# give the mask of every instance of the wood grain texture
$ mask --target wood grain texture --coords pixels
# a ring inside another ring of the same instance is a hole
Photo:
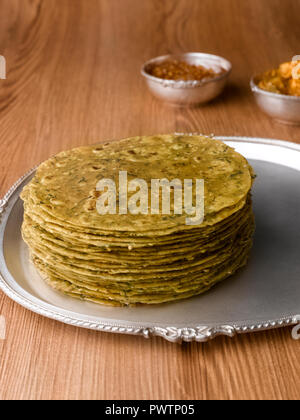
[[[258,111],[249,89],[249,79],[252,74],[272,67],[299,54],[300,24],[300,0],[294,0],[7,0],[0,0],[0,53],[7,59],[7,80],[0,80],[0,191],[1,195],[27,170],[57,152],[79,145],[134,135],[181,131],[280,138],[300,143],[300,129],[276,123]],[[219,338],[207,344],[173,345],[158,338],[147,340],[141,338],[86,331],[45,319],[21,308],[0,293],[0,313],[7,319],[7,340],[0,342],[0,399],[294,399],[300,399],[299,342],[292,341],[290,328],[230,338]],[[185,51],[202,51],[223,55],[233,62],[234,68],[230,84],[222,97],[203,108],[182,110],[165,106],[151,97],[139,75],[139,68],[145,60],[160,54]]]

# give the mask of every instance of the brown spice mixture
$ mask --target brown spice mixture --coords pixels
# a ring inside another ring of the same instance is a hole
[[[181,80],[188,81],[192,80],[199,81],[216,77],[224,73],[226,71],[221,68],[219,72],[215,72],[213,69],[209,69],[204,67],[200,65],[195,65],[189,64],[183,61],[172,60],[174,61],[166,61],[162,63],[154,65],[148,70],[149,74],[158,78],[170,80]]]

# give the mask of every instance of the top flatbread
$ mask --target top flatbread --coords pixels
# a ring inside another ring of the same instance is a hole
[[[180,179],[183,184],[184,179],[205,179],[205,219],[202,226],[211,225],[227,218],[245,205],[253,180],[253,172],[246,159],[233,149],[221,142],[204,136],[186,136],[162,135],[135,137],[103,145],[77,148],[70,151],[61,153],[42,164],[31,182],[25,189],[22,195],[23,201],[30,201],[36,212],[40,209],[52,218],[70,229],[93,229],[97,232],[125,232],[163,235],[182,230],[196,229],[200,226],[186,226],[186,214],[157,216],[151,215],[99,215],[96,209],[96,200],[94,194],[98,181],[105,178],[114,180],[118,189],[118,177],[120,171],[128,171],[128,181],[137,178],[143,179],[151,186],[151,179]]]

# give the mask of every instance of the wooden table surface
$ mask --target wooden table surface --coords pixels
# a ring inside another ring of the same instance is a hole
[[[249,79],[252,74],[272,67],[300,53],[300,0],[294,0],[8,0],[0,0],[0,54],[7,59],[7,80],[0,80],[0,192],[1,196],[26,171],[55,153],[75,146],[134,135],[175,132],[193,132],[268,137],[300,142],[300,128],[282,125],[263,115],[255,105],[249,87]],[[300,399],[299,341],[292,340],[290,328],[236,337],[232,339],[220,337],[210,343],[174,345],[159,338],[148,339],[82,330],[43,318],[22,308],[0,293],[0,315],[5,316],[7,324],[7,339],[0,342],[0,399],[263,399]],[[234,68],[230,84],[222,97],[207,106],[196,109],[171,109],[152,98],[139,75],[139,68],[145,60],[158,55],[186,51],[202,51],[225,56],[232,61]]]

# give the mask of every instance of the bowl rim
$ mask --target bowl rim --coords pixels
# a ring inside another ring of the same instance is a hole
[[[295,101],[300,103],[300,96],[286,95],[286,94],[271,92],[263,89],[259,87],[255,81],[255,79],[259,76],[257,75],[255,76],[253,76],[250,81],[250,85],[252,92],[262,94],[271,97],[279,99],[283,99]]]
[[[141,69],[141,73],[143,77],[152,81],[160,84],[166,87],[183,88],[193,88],[203,86],[212,83],[216,82],[223,79],[228,78],[231,72],[233,67],[231,62],[223,57],[216,55],[207,53],[195,52],[186,52],[188,53],[169,54],[155,57],[149,60],[144,63]],[[146,67],[150,64],[152,64],[158,61],[163,61],[169,59],[173,57],[185,57],[188,56],[197,56],[201,58],[221,59],[228,68],[226,70],[224,67],[225,72],[219,76],[217,76],[211,79],[195,80],[183,81],[185,80],[164,79],[151,75],[146,71]]]

